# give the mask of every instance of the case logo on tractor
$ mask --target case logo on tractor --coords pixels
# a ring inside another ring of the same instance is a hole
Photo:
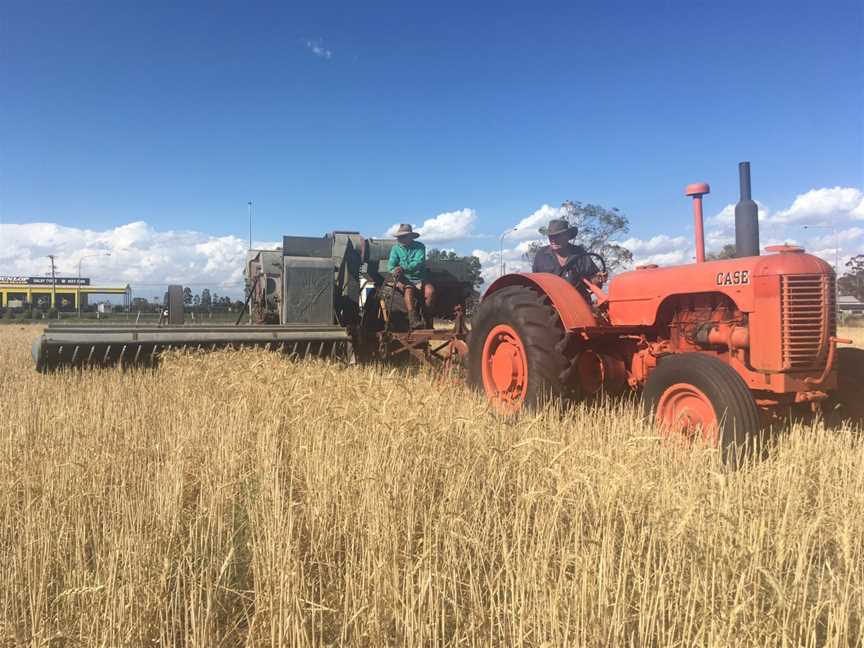
[[[739,270],[741,271],[727,272],[718,272],[716,278],[716,284],[719,286],[742,285],[748,285],[750,282],[749,270]]]

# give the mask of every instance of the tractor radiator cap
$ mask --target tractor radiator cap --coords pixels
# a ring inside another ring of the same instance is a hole
[[[782,254],[787,254],[804,253],[804,248],[794,245],[774,245],[768,246],[764,249],[768,252],[774,252]]]

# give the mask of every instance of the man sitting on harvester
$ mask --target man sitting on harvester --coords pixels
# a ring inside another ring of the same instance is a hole
[[[400,224],[395,234],[398,243],[391,250],[388,262],[388,271],[392,273],[396,283],[396,288],[404,294],[406,308],[408,312],[409,324],[412,329],[424,327],[424,322],[418,317],[417,304],[417,292],[422,290],[424,297],[425,311],[431,314],[434,297],[434,286],[427,280],[426,261],[426,249],[424,244],[416,240],[420,235],[412,229],[411,224]]]
[[[548,237],[549,245],[539,249],[534,258],[532,266],[532,272],[552,273],[563,278],[572,284],[579,291],[589,304],[591,303],[591,292],[582,280],[587,279],[598,285],[602,285],[603,277],[600,271],[586,250],[580,246],[570,243],[578,235],[578,227],[570,225],[569,221],[562,219],[552,219],[546,228],[541,228],[540,233]]]

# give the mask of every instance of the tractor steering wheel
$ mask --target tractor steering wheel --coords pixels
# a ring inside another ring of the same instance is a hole
[[[598,254],[591,252],[587,252],[584,256],[590,257],[599,261],[600,273],[606,275],[607,273],[607,266],[603,257]],[[583,255],[572,255],[565,262],[561,268],[562,272],[563,273],[571,269],[574,263],[576,263]]]
[[[607,266],[603,257],[596,253],[591,252],[587,253],[587,257],[588,256],[598,261],[599,261],[600,272],[605,275],[607,275]]]

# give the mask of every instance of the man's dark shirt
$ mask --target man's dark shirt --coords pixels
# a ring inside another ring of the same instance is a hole
[[[590,290],[583,284],[582,278],[589,279],[599,273],[599,269],[581,246],[571,246],[568,256],[569,265],[566,270],[560,265],[556,256],[549,246],[544,246],[537,251],[532,266],[532,272],[552,273],[565,279],[577,288],[590,304]]]

